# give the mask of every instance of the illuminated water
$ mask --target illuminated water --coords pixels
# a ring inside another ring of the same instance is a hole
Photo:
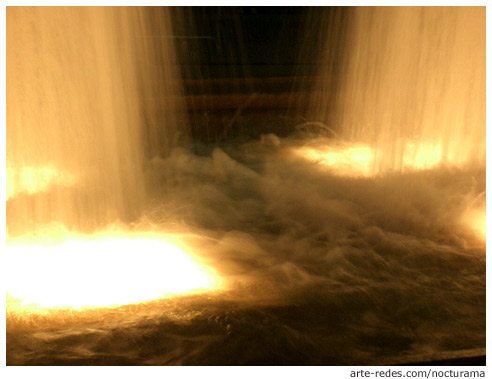
[[[282,138],[270,134],[249,142],[175,147],[186,140],[186,129],[173,112],[161,119],[149,109],[167,109],[166,96],[180,92],[172,80],[178,76],[170,64],[160,71],[152,62],[172,59],[172,46],[167,38],[161,50],[134,37],[150,33],[154,24],[166,29],[166,11],[157,16],[134,9],[65,9],[8,9],[7,50],[7,264],[7,365],[183,364],[218,365],[251,364],[373,364],[401,362],[414,355],[428,357],[435,353],[485,347],[485,152],[481,84],[481,50],[470,47],[467,37],[479,42],[483,31],[467,27],[470,10],[445,14],[436,47],[424,36],[436,9],[420,15],[419,10],[356,11],[347,74],[341,99],[344,118],[333,128],[342,138],[313,137],[313,133]],[[351,58],[360,48],[359,28],[374,20],[365,30],[377,42],[383,20],[396,20],[386,45]],[[404,84],[400,93],[389,82],[402,74],[400,54],[436,62],[414,66],[417,85]],[[417,20],[425,26],[408,49],[391,45],[403,32],[400,26]],[[422,98],[431,99],[421,104],[414,118],[430,113],[436,129],[416,122],[410,131],[408,103]],[[464,50],[478,62],[475,77],[458,52]],[[449,129],[445,120],[465,118],[470,121]],[[383,117],[401,114],[406,123],[393,124]],[[431,51],[449,55],[449,69]],[[371,63],[389,54],[394,65]],[[462,138],[462,155],[456,159],[456,140]],[[441,88],[440,107],[431,111]],[[362,97],[353,97],[355,87],[361,87]],[[456,79],[458,69],[470,80]],[[359,75],[364,61],[368,76]],[[466,88],[455,97],[449,91]],[[380,99],[389,90],[388,102]]]
[[[345,54],[337,106],[333,114],[329,114],[328,99],[314,107],[313,116],[317,121],[324,121],[344,139],[369,144],[376,148],[374,171],[397,170],[415,167],[428,168],[440,163],[463,164],[471,161],[485,165],[485,7],[355,7],[351,11],[346,43],[350,47]],[[320,72],[325,78],[325,88],[330,85],[330,65],[325,65]],[[331,51],[327,51],[326,63],[330,62]]]
[[[16,235],[35,230],[37,224],[60,221],[70,228],[90,230],[118,219],[133,221],[139,217],[145,196],[143,168],[146,156],[165,152],[187,134],[185,127],[174,133],[179,125],[173,112],[159,118],[155,115],[155,107],[162,107],[163,97],[180,93],[173,80],[177,75],[171,63],[173,51],[171,43],[165,39],[157,50],[146,37],[152,33],[151,24],[165,35],[169,33],[169,21],[161,11],[163,20],[151,23],[149,12],[139,8],[113,7],[10,7],[7,12],[7,196],[8,233]],[[156,73],[156,61],[163,65]]]
[[[106,309],[34,311],[8,313],[7,321],[7,363],[12,364],[348,364],[399,362],[409,356],[483,347],[485,342],[485,239],[468,214],[469,207],[485,187],[484,170],[446,168],[410,173],[388,175],[383,178],[344,176],[340,171],[291,153],[304,141],[282,140],[279,148],[259,142],[241,146],[233,145],[198,156],[180,148],[165,159],[154,159],[148,175],[163,184],[152,193],[154,201],[142,223],[167,232],[175,230],[188,235],[183,241],[187,251],[197,254],[205,265],[213,268],[227,290],[218,290],[184,297]],[[83,261],[74,278],[88,276],[81,289],[94,283],[106,283],[100,291],[118,299],[125,295],[129,282],[136,281],[139,288],[164,280],[169,267],[158,268],[164,257],[125,266],[129,254],[145,259],[155,254],[133,249],[124,251],[123,262],[107,260],[103,249],[90,270]],[[70,276],[67,286],[75,288]],[[122,270],[128,277],[120,278]]]

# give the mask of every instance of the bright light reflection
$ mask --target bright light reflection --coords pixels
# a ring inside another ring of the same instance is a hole
[[[331,172],[337,175],[353,177],[365,177],[377,175],[387,170],[399,168],[404,171],[429,169],[438,166],[442,161],[442,150],[441,146],[428,143],[417,143],[414,141],[406,141],[403,145],[400,159],[391,158],[386,154],[386,150],[381,147],[378,151],[367,145],[343,143],[328,143],[318,144],[316,140],[316,145],[298,147],[290,150],[296,155],[329,168]]]
[[[192,291],[217,289],[221,285],[212,270],[201,265],[182,249],[161,237],[141,235],[131,236],[100,236],[94,239],[80,238],[56,245],[27,245],[20,243],[12,243],[7,246],[7,262],[6,279],[8,296],[21,300],[23,306],[38,305],[42,307],[70,307],[74,308],[112,306],[149,301],[159,298],[188,293]]]
[[[293,149],[294,154],[322,165],[329,166],[332,171],[340,175],[349,176],[370,176],[372,165],[374,158],[373,152],[371,151],[370,147],[362,145],[325,145],[321,147],[305,146]]]
[[[476,209],[469,209],[463,216],[463,222],[480,238],[484,241],[486,241],[486,212],[484,208],[478,208]]]
[[[405,148],[403,158],[403,164],[404,168],[417,169],[428,169],[437,166],[441,162],[442,158],[442,149],[439,144],[421,143],[417,143],[413,141],[409,141],[405,144]]]
[[[75,175],[55,168],[55,167],[48,165],[47,166],[33,167],[25,167],[20,170],[16,170],[7,166],[6,195],[7,200],[12,197],[20,193],[32,194],[48,190],[52,185],[61,185],[68,186],[76,184],[77,180]]]

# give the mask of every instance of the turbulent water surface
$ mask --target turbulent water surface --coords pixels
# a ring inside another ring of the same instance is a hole
[[[191,365],[312,364],[373,364],[404,361],[409,356],[485,347],[485,240],[467,217],[471,206],[484,207],[485,169],[480,167],[460,168],[441,166],[426,170],[363,176],[345,175],[331,166],[305,159],[291,152],[307,144],[306,140],[284,139],[268,136],[261,141],[223,145],[219,148],[196,145],[194,153],[181,147],[166,158],[156,157],[146,164],[147,186],[153,189],[144,217],[135,227],[144,229],[146,224],[165,231],[182,229],[190,236],[188,247],[197,251],[225,282],[225,289],[118,307],[83,309],[53,309],[42,312],[7,312],[7,365],[51,365],[105,364],[154,365],[181,364]]]
[[[312,29],[298,52],[322,52],[311,92],[293,92],[294,98],[313,99],[301,115],[289,109],[302,124],[295,128],[255,127],[269,123],[261,116],[275,112],[275,99],[286,99],[283,77],[271,94],[272,104],[260,104],[256,116],[251,99],[265,91],[252,85],[265,77],[222,77],[224,72],[251,71],[244,45],[248,30],[241,31],[241,18],[265,22],[268,18],[244,15],[241,9],[233,7],[223,15],[235,33],[226,28],[206,38],[185,9],[158,8],[144,7],[7,7],[7,190],[6,213],[7,235],[7,365],[296,365],[345,365],[400,363],[414,357],[485,347],[485,7],[459,7],[311,9],[313,17],[328,23],[305,24]],[[205,103],[218,96],[250,99],[236,108],[196,109],[193,98]],[[180,56],[194,37],[204,52],[188,50],[201,79],[190,81]],[[241,59],[222,73],[207,48],[212,45],[226,54],[238,51]],[[250,84],[222,93],[220,85],[237,80]],[[230,114],[223,136],[213,117],[225,119]],[[264,79],[280,79],[282,63]],[[221,25],[221,7],[207,23]],[[242,111],[253,127],[240,123]],[[206,74],[214,66],[218,77]],[[266,49],[260,38],[259,55]]]

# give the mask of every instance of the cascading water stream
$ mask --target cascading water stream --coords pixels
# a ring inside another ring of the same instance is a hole
[[[349,48],[344,59],[337,105],[333,116],[321,100],[319,105],[313,109],[313,119],[330,121],[343,140],[366,144],[374,150],[370,168],[373,173],[382,173],[388,170],[425,169],[444,164],[459,166],[470,164],[485,166],[485,9],[478,7],[358,7],[351,9],[346,44]],[[325,88],[330,85],[330,64],[322,66],[321,77],[325,77]],[[325,62],[334,54],[327,51]]]
[[[345,8],[325,9],[284,9],[280,22],[275,10],[241,7],[196,9],[139,7],[7,7],[7,275],[7,365],[166,365],[170,364],[227,365],[319,365],[388,364],[429,361],[446,352],[485,355],[485,200],[485,8],[451,7]],[[300,75],[290,82],[294,69],[285,65],[294,52],[283,55],[283,41],[295,38],[296,17],[301,14],[306,24],[299,54],[308,55],[293,64],[303,73],[319,71],[305,83]],[[282,123],[288,113],[302,122],[296,131]],[[261,27],[272,33],[257,50],[252,42],[262,42]],[[271,24],[288,28],[278,41]],[[289,82],[301,88],[287,99]],[[278,103],[296,105],[279,115]],[[306,71],[311,59],[316,54],[319,65]],[[260,77],[274,68],[280,77]]]
[[[64,306],[101,306],[153,299],[159,294],[184,292],[197,288],[210,288],[206,281],[183,286],[181,291],[176,291],[177,280],[161,279],[166,266],[174,266],[174,272],[200,277],[199,269],[179,247],[170,247],[163,237],[163,232],[135,231],[127,227],[141,220],[147,201],[147,190],[144,170],[148,159],[156,154],[167,155],[177,143],[187,140],[185,121],[174,114],[180,91],[172,41],[168,9],[161,9],[157,12],[144,8],[80,7],[9,7],[7,13],[7,240],[10,272],[8,290],[9,296],[23,299],[24,303]],[[133,255],[141,248],[139,262],[161,268],[152,275],[136,268]],[[91,270],[98,285],[93,286],[82,280]],[[125,289],[127,276],[142,278],[132,284],[133,290]],[[100,295],[104,281],[113,283],[105,297]],[[175,262],[189,262],[188,269],[183,265]],[[53,278],[52,286],[48,282],[44,277]],[[56,284],[64,281],[63,288]]]
[[[7,227],[10,235],[32,232],[38,224],[58,222],[76,230],[90,230],[117,220],[136,221],[140,216],[145,199],[144,174],[144,160],[150,155],[169,152],[177,139],[179,122],[171,111],[157,119],[156,109],[166,97],[175,97],[180,91],[176,85],[178,76],[174,66],[172,40],[164,39],[157,46],[153,40],[149,11],[142,8],[80,7],[9,7],[7,13],[7,213]],[[161,10],[162,18],[152,24],[164,35],[171,35],[167,12]],[[186,138],[186,128],[180,128],[179,133]]]

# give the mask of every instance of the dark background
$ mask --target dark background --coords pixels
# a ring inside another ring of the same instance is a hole
[[[173,32],[171,36],[160,36],[158,24],[150,37],[158,45],[163,38],[172,38],[176,52],[176,65],[180,73],[180,80],[185,103],[183,118],[187,118],[193,140],[208,143],[234,138],[259,138],[260,134],[274,133],[282,137],[296,132],[296,127],[308,121],[317,121],[311,112],[319,101],[336,106],[334,100],[343,69],[344,43],[351,8],[339,7],[203,7],[171,7],[170,12]],[[160,21],[159,13],[167,10],[160,7],[146,7],[151,25]]]

